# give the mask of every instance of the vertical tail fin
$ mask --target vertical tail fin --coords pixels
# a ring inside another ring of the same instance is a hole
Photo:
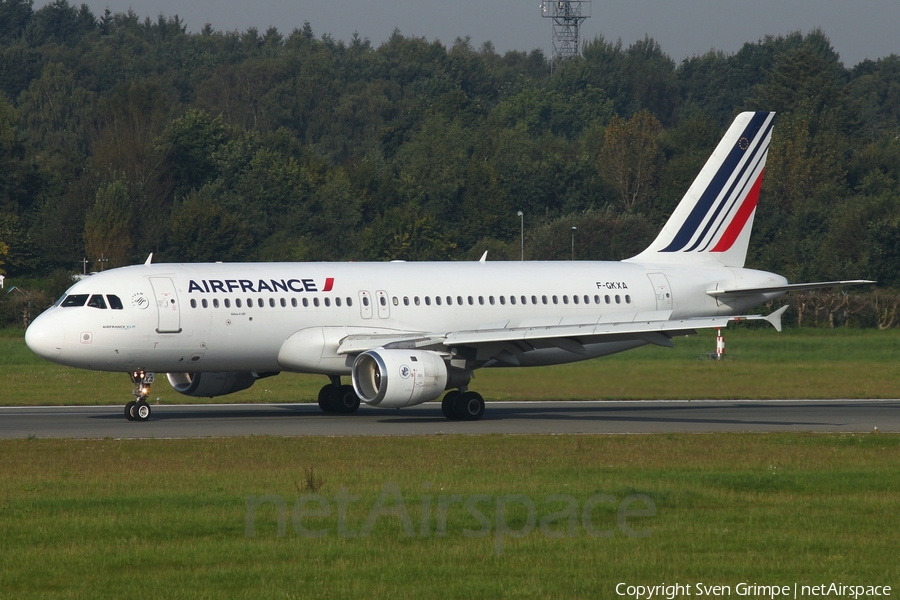
[[[774,112],[745,112],[738,115],[702,169],[654,242],[640,254],[628,260],[639,262],[685,264],[715,263],[733,267],[743,267],[745,260],[772,132]]]

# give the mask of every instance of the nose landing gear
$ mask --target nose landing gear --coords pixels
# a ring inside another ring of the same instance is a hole
[[[147,421],[151,415],[151,410],[150,406],[147,402],[147,398],[149,394],[150,386],[155,381],[155,373],[147,373],[143,371],[136,371],[131,373],[131,378],[135,386],[133,394],[137,400],[128,402],[125,406],[124,411],[125,416],[128,420],[137,421]]]

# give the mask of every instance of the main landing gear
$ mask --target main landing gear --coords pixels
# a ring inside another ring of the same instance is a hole
[[[446,394],[442,401],[442,411],[444,416],[448,419],[453,420],[474,421],[478,420],[483,416],[485,408],[485,403],[483,397],[476,392],[462,389],[450,391]]]
[[[142,371],[136,371],[131,373],[131,378],[135,386],[133,393],[136,400],[128,402],[125,406],[124,411],[125,416],[128,420],[135,421],[146,421],[150,418],[151,412],[151,408],[147,401],[151,384],[152,384],[155,378],[155,374]]]
[[[318,404],[323,412],[330,413],[351,414],[356,412],[360,404],[360,399],[357,395],[352,385],[342,385],[339,376],[330,376],[331,384],[324,386],[320,391],[318,397]]]

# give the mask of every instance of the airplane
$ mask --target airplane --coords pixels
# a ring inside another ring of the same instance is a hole
[[[742,320],[765,320],[780,330],[784,307],[766,316],[741,314],[793,291],[872,282],[861,280],[790,284],[780,275],[744,267],[773,127],[775,112],[739,113],[655,240],[642,253],[620,262],[490,262],[486,260],[455,262],[153,264],[151,255],[145,263],[97,273],[78,282],[26,329],[26,343],[33,352],[52,362],[85,369],[128,372],[135,387],[123,413],[129,420],[148,421],[152,412],[146,398],[157,373],[165,373],[175,391],[191,397],[217,397],[247,389],[260,379],[284,372],[322,374],[331,380],[318,393],[318,406],[326,413],[353,414],[362,403],[382,408],[404,408],[442,398],[442,412],[450,420],[478,420],[485,411],[484,397],[468,387],[477,368],[554,365],[600,357],[652,344],[672,348],[672,338]]]

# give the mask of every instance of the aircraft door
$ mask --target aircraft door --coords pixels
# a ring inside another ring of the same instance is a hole
[[[670,287],[667,279],[663,273],[649,273],[648,276],[653,287],[656,299],[656,310],[660,311],[673,309],[673,300]]]
[[[360,308],[362,319],[371,319],[373,315],[373,310],[371,296],[368,291],[359,291]]]
[[[388,295],[385,291],[376,291],[376,298],[378,313],[379,318],[383,319],[387,319],[390,315],[390,311]]]
[[[157,333],[180,333],[182,330],[180,326],[180,312],[178,300],[174,284],[171,278],[165,277],[151,277],[149,279],[154,292],[158,313],[158,322]]]

